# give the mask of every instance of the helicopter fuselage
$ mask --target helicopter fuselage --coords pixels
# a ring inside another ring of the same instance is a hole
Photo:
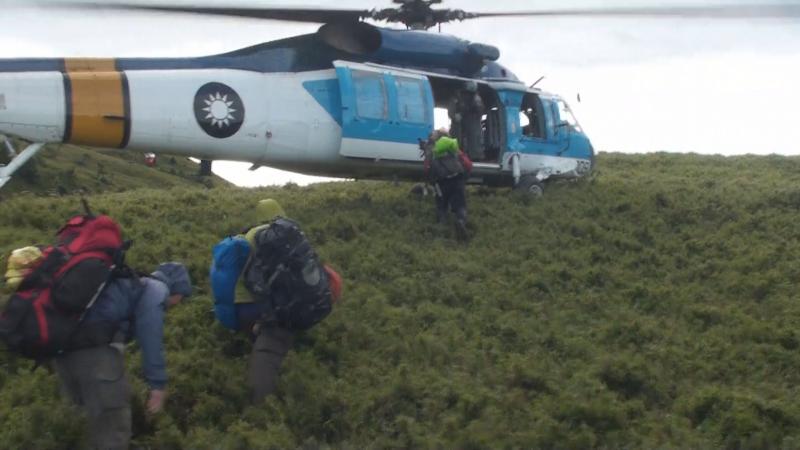
[[[369,55],[355,54],[351,43],[343,46],[349,52],[327,45],[325,58],[311,48],[289,55],[280,41],[213,57],[178,59],[34,59],[0,60],[0,133],[39,143],[69,143],[97,147],[177,154],[212,160],[234,160],[310,174],[351,178],[424,179],[423,156],[419,145],[434,129],[435,108],[457,122],[476,164],[471,181],[492,184],[512,184],[528,174],[542,180],[554,176],[577,177],[590,171],[594,154],[589,141],[571,117],[567,105],[557,97],[525,86],[497,63],[483,65],[483,78],[458,75],[459,64],[474,65],[474,55],[492,52],[450,37],[451,48],[415,52],[387,49],[387,45],[405,35],[383,34],[379,50],[410,62],[415,57],[431,61],[436,51],[455,55],[454,45],[463,53],[446,67],[429,70],[369,62]],[[317,34],[295,38],[304,46],[319,44]],[[328,39],[341,43],[343,38],[328,32]],[[479,109],[470,106],[471,98],[481,105]]]

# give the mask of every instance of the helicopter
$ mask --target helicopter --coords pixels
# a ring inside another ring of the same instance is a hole
[[[441,0],[393,0],[397,7],[371,10],[169,5],[82,2],[53,4],[58,7],[147,11],[255,18],[324,24],[314,33],[291,37],[211,56],[179,58],[42,58],[0,59],[0,133],[31,143],[21,153],[8,146],[17,157],[0,170],[0,187],[47,143],[70,143],[94,147],[146,151],[157,148],[162,152],[200,158],[207,168],[212,160],[232,160],[308,174],[347,178],[424,180],[422,144],[433,131],[435,109],[445,109],[451,120],[451,131],[474,162],[470,183],[509,187],[539,195],[544,182],[555,179],[577,179],[592,172],[595,151],[564,98],[527,84],[498,62],[501,53],[497,47],[427,30],[447,22],[493,17],[609,16],[614,17],[783,17],[800,15],[797,5],[613,8],[476,13],[455,9],[434,9]],[[405,29],[381,27],[366,21],[404,24]]]

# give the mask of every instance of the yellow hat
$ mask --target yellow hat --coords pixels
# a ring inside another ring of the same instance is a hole
[[[23,281],[24,277],[8,277],[7,275],[5,283],[4,291],[8,293],[12,293],[17,290],[22,281]]]
[[[36,264],[42,257],[41,251],[38,247],[32,246],[22,248],[13,250],[8,260],[8,266],[5,274],[6,282],[6,288],[11,291],[16,290],[21,283],[30,268]]]
[[[29,246],[13,250],[9,258],[8,267],[16,269],[24,269],[30,267],[42,257],[42,252],[37,246]]]

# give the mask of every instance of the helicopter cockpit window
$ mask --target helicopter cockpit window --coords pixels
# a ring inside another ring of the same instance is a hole
[[[388,112],[386,88],[382,74],[356,70],[352,70],[352,76],[356,97],[356,113],[359,117],[369,119],[388,119]]]
[[[581,128],[574,115],[566,102],[560,99],[557,102],[558,109],[560,120],[562,122],[566,121],[571,128],[575,130],[580,132]]]
[[[523,98],[520,108],[519,117],[522,134],[525,136],[537,138],[544,138],[542,118],[544,116],[541,101],[535,94],[526,94]]]
[[[422,81],[417,79],[402,77],[395,77],[398,100],[399,116],[402,121],[416,123],[427,123],[428,121],[424,87]]]

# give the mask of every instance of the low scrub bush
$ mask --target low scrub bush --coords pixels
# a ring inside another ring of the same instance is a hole
[[[433,204],[408,196],[409,185],[361,181],[258,189],[179,187],[90,195],[92,208],[117,218],[134,244],[128,255],[130,264],[148,271],[163,259],[187,262],[199,295],[169,312],[166,334],[171,394],[165,414],[152,419],[143,413],[144,389],[135,345],[128,354],[128,367],[137,390],[134,413],[136,446],[152,448],[794,448],[800,443],[800,413],[794,395],[800,382],[800,304],[795,300],[800,242],[799,159],[782,157],[600,154],[600,172],[578,183],[552,183],[545,196],[534,201],[489,188],[470,191],[470,218],[476,234],[468,245],[459,244],[451,227],[434,224]],[[210,248],[222,237],[258,222],[252,207],[264,197],[276,198],[303,226],[322,257],[341,272],[345,280],[344,300],[326,321],[301,336],[287,358],[277,394],[261,405],[249,405],[245,379],[249,340],[225,330],[212,319],[208,280]],[[31,374],[29,362],[0,355],[0,448],[75,448],[84,442],[81,418],[59,397],[55,377],[40,369]],[[4,257],[16,247],[49,241],[61,222],[81,209],[78,196],[50,198],[21,195],[4,199],[0,211],[0,253]]]

